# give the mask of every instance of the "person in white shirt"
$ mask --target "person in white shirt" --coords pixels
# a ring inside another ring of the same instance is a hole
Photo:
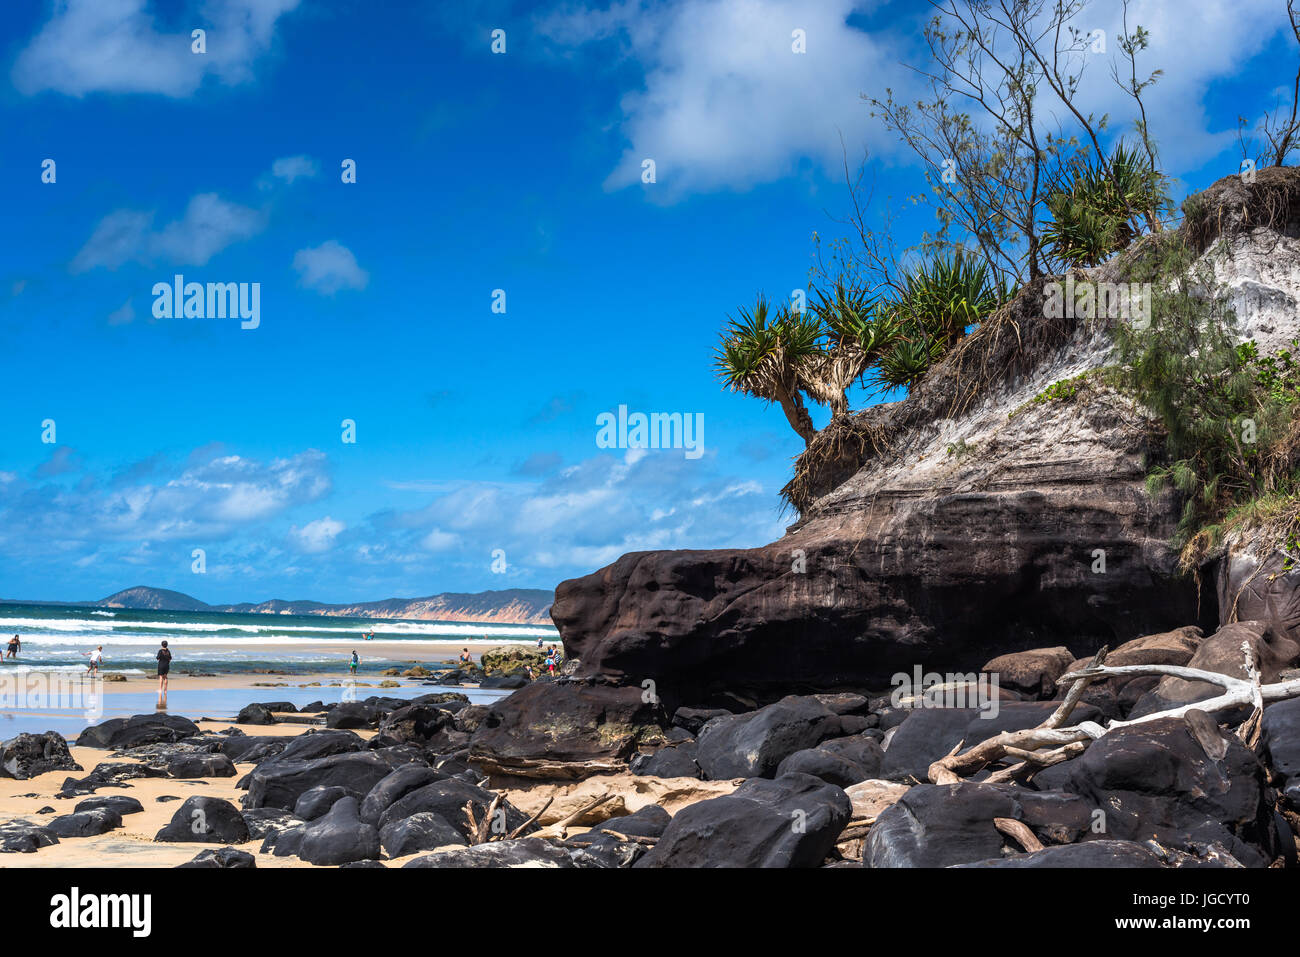
[[[102,660],[102,646],[98,646],[95,650],[87,653],[90,660],[88,666],[87,673],[98,673]]]

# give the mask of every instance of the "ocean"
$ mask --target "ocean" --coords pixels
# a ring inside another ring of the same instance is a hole
[[[103,645],[103,672],[131,675],[152,674],[160,642],[166,640],[173,655],[172,673],[252,674],[285,669],[300,675],[341,670],[355,647],[362,660],[361,673],[369,674],[414,661],[428,661],[428,642],[536,643],[537,639],[558,643],[558,631],[552,626],[284,615],[176,612],[32,604],[0,604],[0,652],[7,651],[8,640],[17,633],[22,641],[18,661],[7,660],[4,667],[40,671],[85,669],[90,650]],[[388,657],[367,655],[367,646],[380,643],[390,652]],[[411,645],[411,654],[402,655],[401,644]],[[363,640],[372,631],[374,644]]]

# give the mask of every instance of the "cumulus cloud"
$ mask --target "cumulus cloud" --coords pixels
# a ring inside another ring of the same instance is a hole
[[[858,4],[850,0],[826,0],[815,5],[793,0],[677,0],[671,3],[625,0],[604,10],[567,9],[542,18],[539,30],[563,48],[599,43],[618,45],[644,68],[644,88],[626,93],[621,100],[622,132],[629,143],[605,183],[611,190],[640,182],[643,159],[655,160],[657,187],[672,195],[698,190],[743,189],[793,173],[802,157],[812,157],[833,168],[841,160],[841,131],[851,145],[870,139],[885,143],[884,131],[870,121],[859,94],[876,86],[881,76],[895,72],[899,46],[888,36],[852,27],[847,20]],[[794,53],[792,32],[804,30],[808,53]]]
[[[263,214],[257,210],[226,201],[213,192],[194,195],[182,216],[158,229],[153,228],[154,213],[134,210],[118,210],[103,218],[71,263],[71,270],[78,273],[101,267],[114,270],[129,262],[151,265],[160,262],[171,265],[204,265],[214,256],[234,243],[248,239],[260,232],[265,223]]]
[[[305,287],[330,296],[343,289],[364,289],[368,282],[369,274],[360,268],[352,252],[335,240],[330,240],[317,247],[299,250],[294,256],[293,267],[299,274],[301,284]]]
[[[228,86],[249,82],[253,77],[253,63],[271,49],[278,18],[296,8],[301,0],[208,0],[201,4],[187,2],[184,15],[174,18],[175,29],[160,30],[146,0],[61,0],[53,4],[53,14],[17,57],[11,76],[16,87],[25,94],[52,91],[78,97],[97,92],[158,94],[178,98],[192,96],[208,76]],[[207,31],[207,53],[192,53],[191,29],[201,27]]]
[[[290,530],[290,537],[303,552],[318,553],[328,550],[345,527],[344,523],[327,516],[310,522],[301,527],[293,526]]]

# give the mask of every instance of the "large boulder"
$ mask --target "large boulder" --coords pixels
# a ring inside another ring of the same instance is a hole
[[[1020,850],[995,827],[994,818],[1005,818],[1025,823],[1041,840],[1068,843],[1084,835],[1089,827],[1091,806],[1080,797],[1060,792],[1035,792],[1015,787],[963,782],[950,785],[916,785],[884,809],[870,829],[863,852],[864,865],[875,868],[918,867],[943,867],[984,860]]]
[[[236,769],[231,759],[223,753],[189,753],[172,755],[167,764],[167,772],[172,778],[191,779],[214,777],[233,777],[236,773]]]
[[[377,826],[385,811],[393,804],[411,792],[430,784],[448,778],[447,774],[431,767],[417,764],[406,764],[395,768],[386,776],[374,785],[365,796],[360,806],[360,813],[362,820]]]
[[[815,748],[798,751],[785,758],[778,767],[777,776],[796,771],[809,774],[832,784],[845,788],[874,777],[878,771],[884,756],[881,746],[875,739],[861,735],[824,741]]]
[[[797,751],[815,747],[824,740],[844,735],[842,717],[816,696],[788,696],[781,700],[751,713],[723,716],[710,721],[699,734],[696,761],[708,779],[719,780],[734,778],[773,777],[782,761]]]
[[[335,866],[351,862],[378,858],[380,853],[379,835],[375,828],[360,819],[356,798],[346,797],[335,802],[327,814],[315,821],[283,833],[275,845],[275,856],[295,855],[311,864]]]
[[[459,829],[451,825],[439,814],[432,812],[419,812],[410,816],[390,823],[379,832],[381,845],[390,858],[405,856],[417,852],[453,845],[468,846],[468,841]]]
[[[1064,645],[1051,648],[1035,649],[1001,655],[985,663],[980,672],[998,675],[999,686],[1022,693],[1034,698],[1051,698],[1056,692],[1056,679],[1064,674],[1074,659],[1074,655]]]
[[[1161,845],[1192,851],[1218,842],[1246,866],[1265,866],[1272,860],[1275,841],[1271,812],[1264,799],[1265,773],[1255,755],[1202,711],[1192,711],[1183,717],[1161,718],[1111,732],[1091,744],[1081,756],[1037,773],[1034,784],[1043,788],[1057,788],[1083,797],[1091,806],[1104,810],[1104,836],[1139,841],[1154,837]]]
[[[393,770],[393,766],[380,751],[367,751],[331,755],[307,761],[290,761],[278,760],[261,764],[248,775],[248,794],[245,800],[246,808],[275,807],[291,811],[305,791],[320,786],[341,786],[353,793],[365,794]]]
[[[843,790],[809,775],[793,773],[775,779],[753,778],[746,781],[732,794],[695,804],[677,812],[651,851],[635,863],[635,867],[819,867],[851,816],[851,803]]]
[[[49,771],[79,771],[84,770],[71,756],[66,740],[56,732],[48,731],[40,734],[20,734],[0,744],[0,778],[27,779]]]
[[[546,650],[533,647],[515,645],[494,647],[483,652],[480,657],[480,666],[486,676],[507,676],[523,674],[530,664],[533,668],[535,674],[541,674],[544,669]]]
[[[250,831],[241,814],[230,802],[216,798],[201,796],[189,797],[177,810],[168,825],[158,832],[154,839],[161,842],[187,842],[233,844],[243,844],[251,839]]]
[[[1242,648],[1243,643],[1249,646],[1259,667],[1262,681],[1268,683],[1277,681],[1282,670],[1294,666],[1300,659],[1300,644],[1284,635],[1268,621],[1239,621],[1224,626],[1200,644],[1195,653],[1187,663],[1188,667],[1241,678],[1246,678],[1245,657]],[[1135,718],[1207,699],[1222,693],[1222,688],[1208,683],[1167,676],[1139,699],[1129,715]],[[1249,712],[1249,707],[1239,710],[1243,716]]]
[[[85,837],[100,835],[121,826],[122,821],[120,812],[107,807],[100,807],[60,816],[50,821],[47,826],[51,832],[61,838]]]
[[[118,750],[158,743],[172,743],[199,734],[199,727],[188,719],[177,715],[163,714],[143,714],[124,718],[114,718],[85,729],[76,741],[76,746]]]
[[[32,853],[41,848],[59,843],[59,838],[48,826],[35,824],[24,820],[0,822],[0,853]]]
[[[661,706],[640,688],[616,687],[599,684],[545,682],[532,684],[495,703],[470,739],[470,759],[490,774],[510,774],[524,777],[579,778],[594,773],[622,770],[637,744],[646,740],[662,740],[661,724],[666,723]]]
[[[451,711],[429,704],[411,704],[393,711],[382,719],[378,727],[379,733],[399,742],[428,745],[434,742],[438,733],[450,725],[454,726],[454,716]]]

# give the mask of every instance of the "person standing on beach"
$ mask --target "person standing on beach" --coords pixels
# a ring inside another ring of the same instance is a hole
[[[166,709],[169,670],[172,657],[167,641],[163,640],[160,649],[157,654],[157,673],[159,681],[158,708]]]
[[[87,653],[90,659],[88,665],[87,674],[98,673],[102,662],[102,646],[97,646],[97,649]]]
[[[351,674],[356,675],[359,663],[359,658],[356,651],[354,649],[351,655],[350,670]]]
[[[16,659],[21,646],[19,635],[15,634],[8,644],[6,658]]]

